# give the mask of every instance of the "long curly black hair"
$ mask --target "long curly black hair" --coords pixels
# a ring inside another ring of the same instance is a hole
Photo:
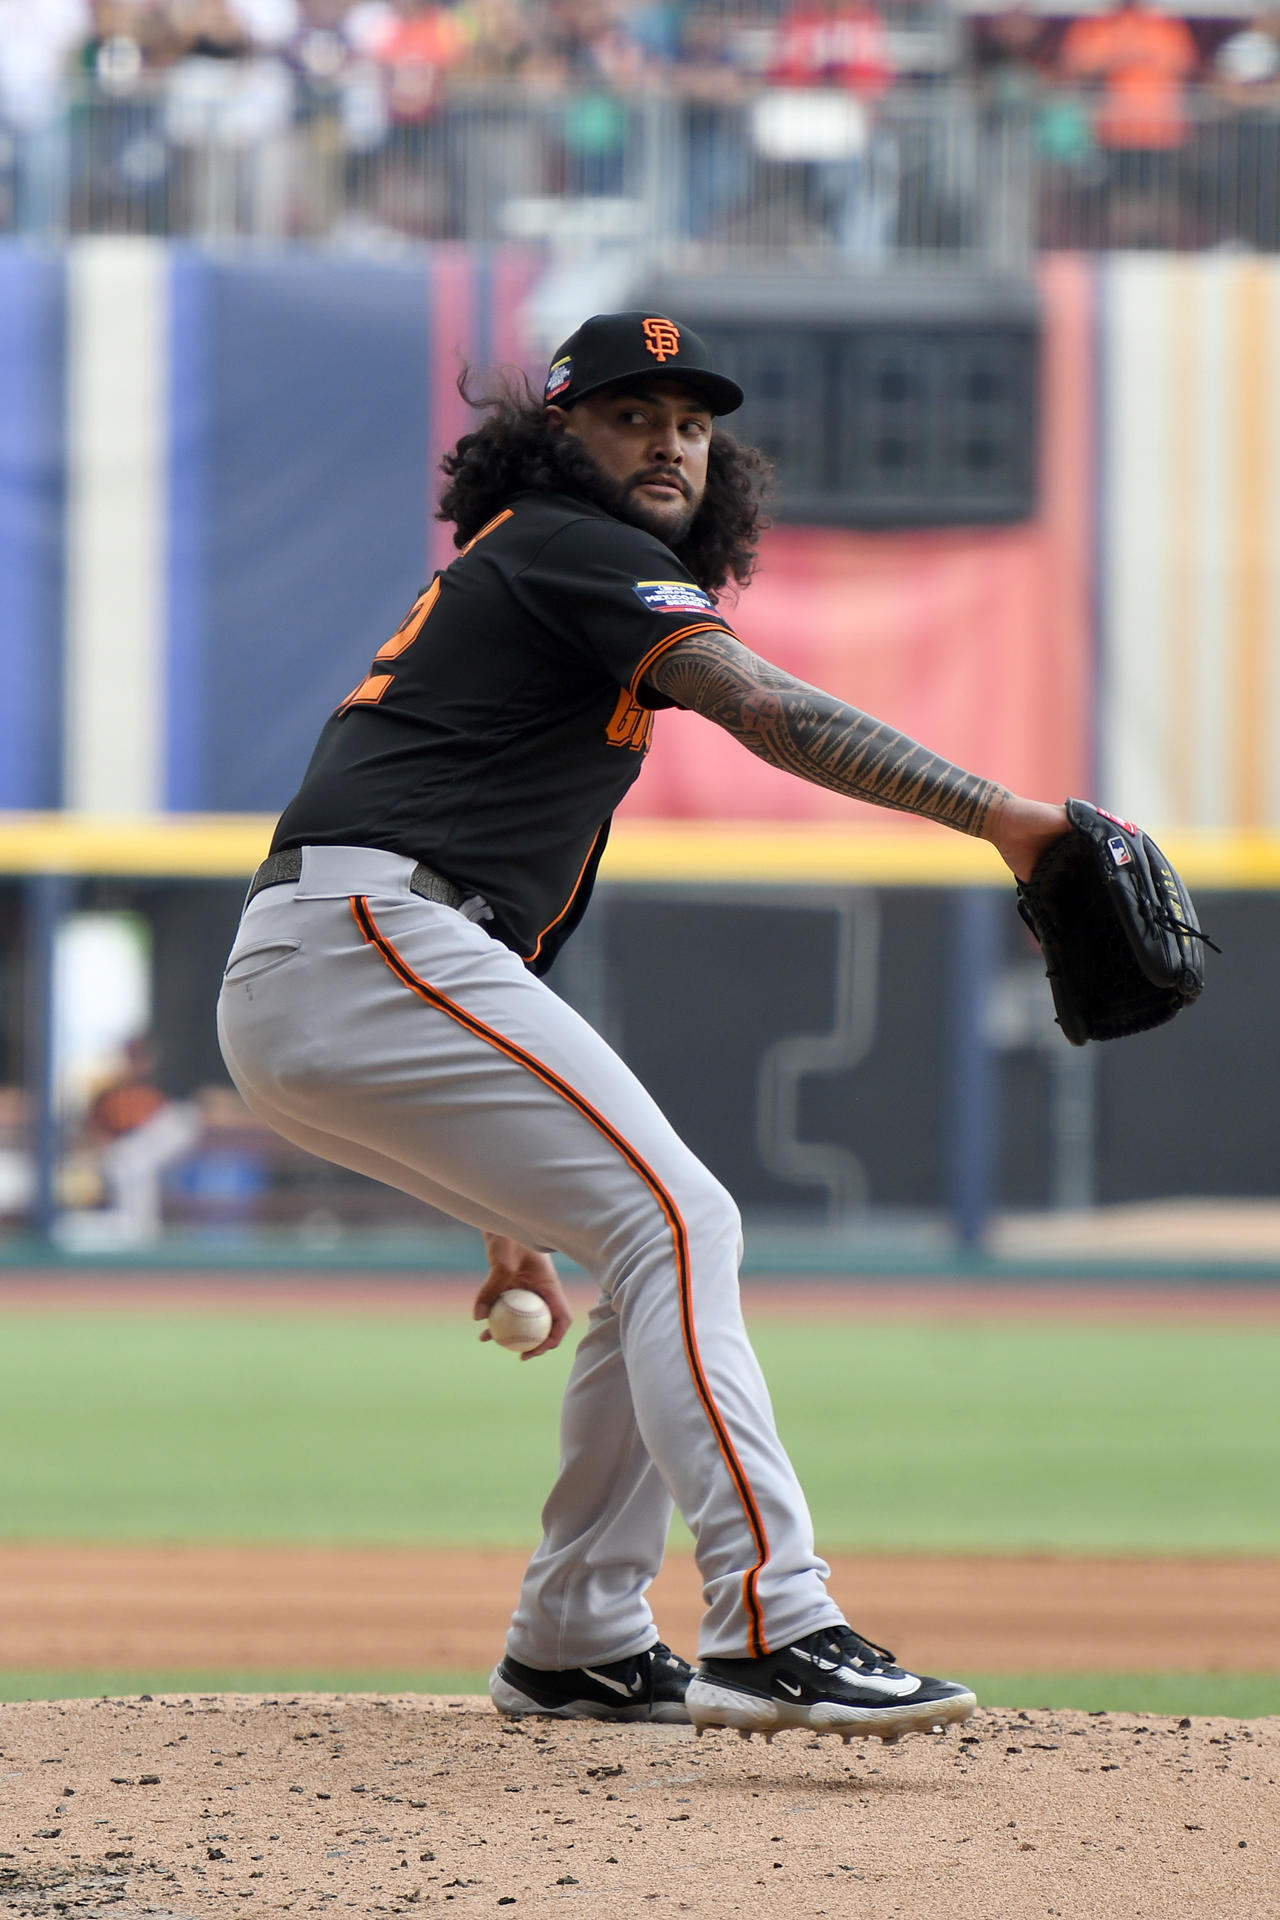
[[[524,375],[507,373],[481,392],[474,391],[471,369],[464,369],[457,386],[469,405],[485,411],[485,419],[441,460],[448,483],[441,493],[437,518],[455,525],[454,543],[461,549],[516,493],[527,489],[563,492],[613,510],[609,485],[575,436],[549,429],[543,403]],[[673,550],[700,586],[714,598],[731,581],[741,588],[749,581],[756,558],[771,467],[766,457],[717,426],[711,434],[706,492],[687,535]]]

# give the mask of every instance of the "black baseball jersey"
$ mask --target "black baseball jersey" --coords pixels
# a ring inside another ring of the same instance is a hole
[[[648,666],[682,637],[711,628],[732,631],[672,552],[656,537],[592,505],[561,494],[528,491],[517,496],[420,595],[401,626],[376,654],[369,673],[326,722],[299,792],[279,820],[272,850],[312,844],[364,845],[411,856],[488,902],[494,917],[488,928],[541,974],[585,910],[614,810],[639,772],[651,736],[654,709],[672,704],[644,684]]]

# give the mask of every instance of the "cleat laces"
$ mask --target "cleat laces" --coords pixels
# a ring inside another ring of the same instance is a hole
[[[897,1666],[893,1652],[868,1641],[847,1625],[830,1629],[829,1644],[839,1663],[854,1669],[874,1673],[895,1673],[904,1671]]]

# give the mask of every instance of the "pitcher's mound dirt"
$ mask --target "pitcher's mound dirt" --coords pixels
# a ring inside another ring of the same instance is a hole
[[[576,1914],[594,1920],[680,1914],[710,1920],[746,1915],[971,1920],[1274,1920],[1280,1909],[1276,1846],[1280,1723],[988,1711],[944,1737],[914,1737],[891,1749],[794,1733],[748,1744],[725,1732],[696,1741],[689,1729],[498,1721],[486,1701],[312,1695],[22,1703],[0,1708],[0,1912],[37,1915],[114,1911],[134,1919],[240,1913]]]

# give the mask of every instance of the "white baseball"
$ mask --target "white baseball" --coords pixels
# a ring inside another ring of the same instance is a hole
[[[488,1316],[488,1325],[493,1341],[504,1348],[522,1354],[541,1345],[549,1335],[552,1325],[551,1311],[544,1300],[530,1289],[512,1288],[501,1293],[492,1304]]]

